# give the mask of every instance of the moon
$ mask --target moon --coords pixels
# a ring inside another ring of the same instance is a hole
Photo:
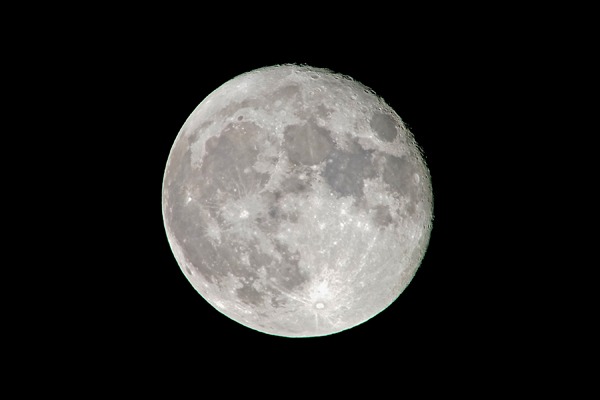
[[[370,89],[349,77],[326,69],[295,65],[277,65],[248,72],[229,80],[206,97],[187,119],[176,138],[167,160],[162,189],[162,212],[167,237],[177,262],[190,283],[209,304],[231,319],[249,328],[268,334],[287,337],[312,337],[334,334],[362,324],[382,311],[398,298],[414,276],[426,252],[432,227],[433,201],[430,175],[419,146],[396,112]]]

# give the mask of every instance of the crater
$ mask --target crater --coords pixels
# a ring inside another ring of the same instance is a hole
[[[225,107],[219,110],[217,116],[221,118],[217,119],[225,119],[229,118],[233,116],[241,110],[245,108],[255,108],[260,107],[261,103],[258,99],[253,99],[247,98],[241,101],[232,101],[228,103]]]
[[[334,111],[333,109],[327,107],[323,104],[321,104],[317,107],[316,111],[316,115],[321,118],[324,119],[329,119]]]
[[[397,131],[396,124],[392,116],[388,114],[379,113],[375,113],[372,117],[370,121],[370,126],[378,137],[383,140],[390,142],[396,138],[398,132]]]

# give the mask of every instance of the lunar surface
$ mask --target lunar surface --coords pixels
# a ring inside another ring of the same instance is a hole
[[[430,176],[418,146],[398,115],[371,90],[353,79],[324,69],[293,65],[280,65],[251,71],[228,81],[209,95],[193,112],[180,130],[169,155],[163,181],[162,204],[166,234],[175,257],[186,277],[203,298],[223,314],[245,326],[269,334],[288,337],[311,337],[336,333],[363,323],[389,306],[409,284],[424,256],[430,237],[433,207]]]

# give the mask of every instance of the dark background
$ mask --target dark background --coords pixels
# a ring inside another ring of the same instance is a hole
[[[413,393],[475,395],[551,392],[563,387],[570,395],[595,372],[586,361],[594,360],[594,298],[596,280],[584,276],[598,263],[583,250],[593,249],[594,193],[580,193],[593,188],[595,168],[594,146],[585,143],[598,129],[584,117],[595,116],[593,67],[595,12],[563,5],[447,4],[420,3],[421,11],[379,2],[357,2],[336,6],[325,3],[287,2],[263,6],[254,2],[199,2],[184,5],[156,3],[139,6],[28,4],[7,6],[2,31],[2,83],[4,128],[2,132],[4,257],[2,261],[4,381],[23,391],[138,395],[142,392],[175,399],[180,389],[198,397],[228,397],[235,390],[247,396],[320,397],[322,392],[376,398]],[[209,93],[231,78],[256,68],[283,63],[308,64],[346,74],[370,87],[398,112],[422,148],[432,175],[435,217],[428,251],[411,284],[389,308],[360,326],[324,338],[288,339],[256,332],[225,317],[206,303],[183,276],[168,245],[161,214],[161,185],[169,150],[186,118]]]
[[[438,9],[438,20],[423,24],[409,24],[410,17],[392,16],[337,16],[334,25],[315,15],[264,21],[224,21],[209,13],[189,15],[189,20],[145,19],[135,14],[86,27],[86,19],[52,39],[39,38],[50,51],[35,56],[53,68],[45,68],[41,78],[53,89],[44,94],[61,112],[52,141],[69,157],[57,157],[51,162],[61,168],[60,179],[53,180],[52,191],[70,195],[58,197],[61,209],[51,227],[62,226],[66,214],[75,224],[47,234],[59,238],[51,262],[63,267],[39,272],[54,280],[61,279],[60,289],[51,288],[59,306],[41,304],[44,331],[54,360],[67,357],[72,366],[95,371],[106,364],[108,381],[138,379],[146,384],[173,374],[186,383],[209,385],[213,376],[248,376],[256,383],[275,378],[289,385],[286,394],[316,377],[326,377],[328,385],[348,386],[357,381],[373,385],[409,381],[411,376],[442,376],[492,382],[507,361],[521,366],[512,370],[512,381],[526,379],[527,364],[539,354],[537,336],[529,329],[540,301],[522,302],[523,269],[534,262],[525,250],[535,221],[515,218],[513,212],[536,209],[522,190],[535,184],[534,173],[517,166],[525,152],[527,117],[532,115],[531,99],[538,70],[530,61],[539,49],[536,35],[512,36],[518,21],[506,25],[504,19],[446,19]],[[372,88],[399,114],[421,146],[432,177],[435,217],[428,251],[413,281],[393,304],[374,318],[352,329],[325,337],[294,339],[272,336],[246,328],[213,309],[190,285],[174,259],[165,234],[161,211],[162,179],[171,146],[187,117],[208,94],[236,75],[261,67],[285,63],[307,64],[345,74]],[[60,99],[46,93],[61,93]]]

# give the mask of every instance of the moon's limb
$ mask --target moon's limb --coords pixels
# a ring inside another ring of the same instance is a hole
[[[232,79],[210,94],[192,113],[180,131],[169,156],[163,184],[163,215],[168,238],[178,263],[192,284],[206,300],[225,315],[246,326],[270,334],[294,337],[326,335],[356,326],[377,314],[393,302],[409,283],[424,255],[429,239],[433,208],[429,172],[412,136],[396,113],[370,90],[357,82],[324,69],[286,65],[256,70]]]

